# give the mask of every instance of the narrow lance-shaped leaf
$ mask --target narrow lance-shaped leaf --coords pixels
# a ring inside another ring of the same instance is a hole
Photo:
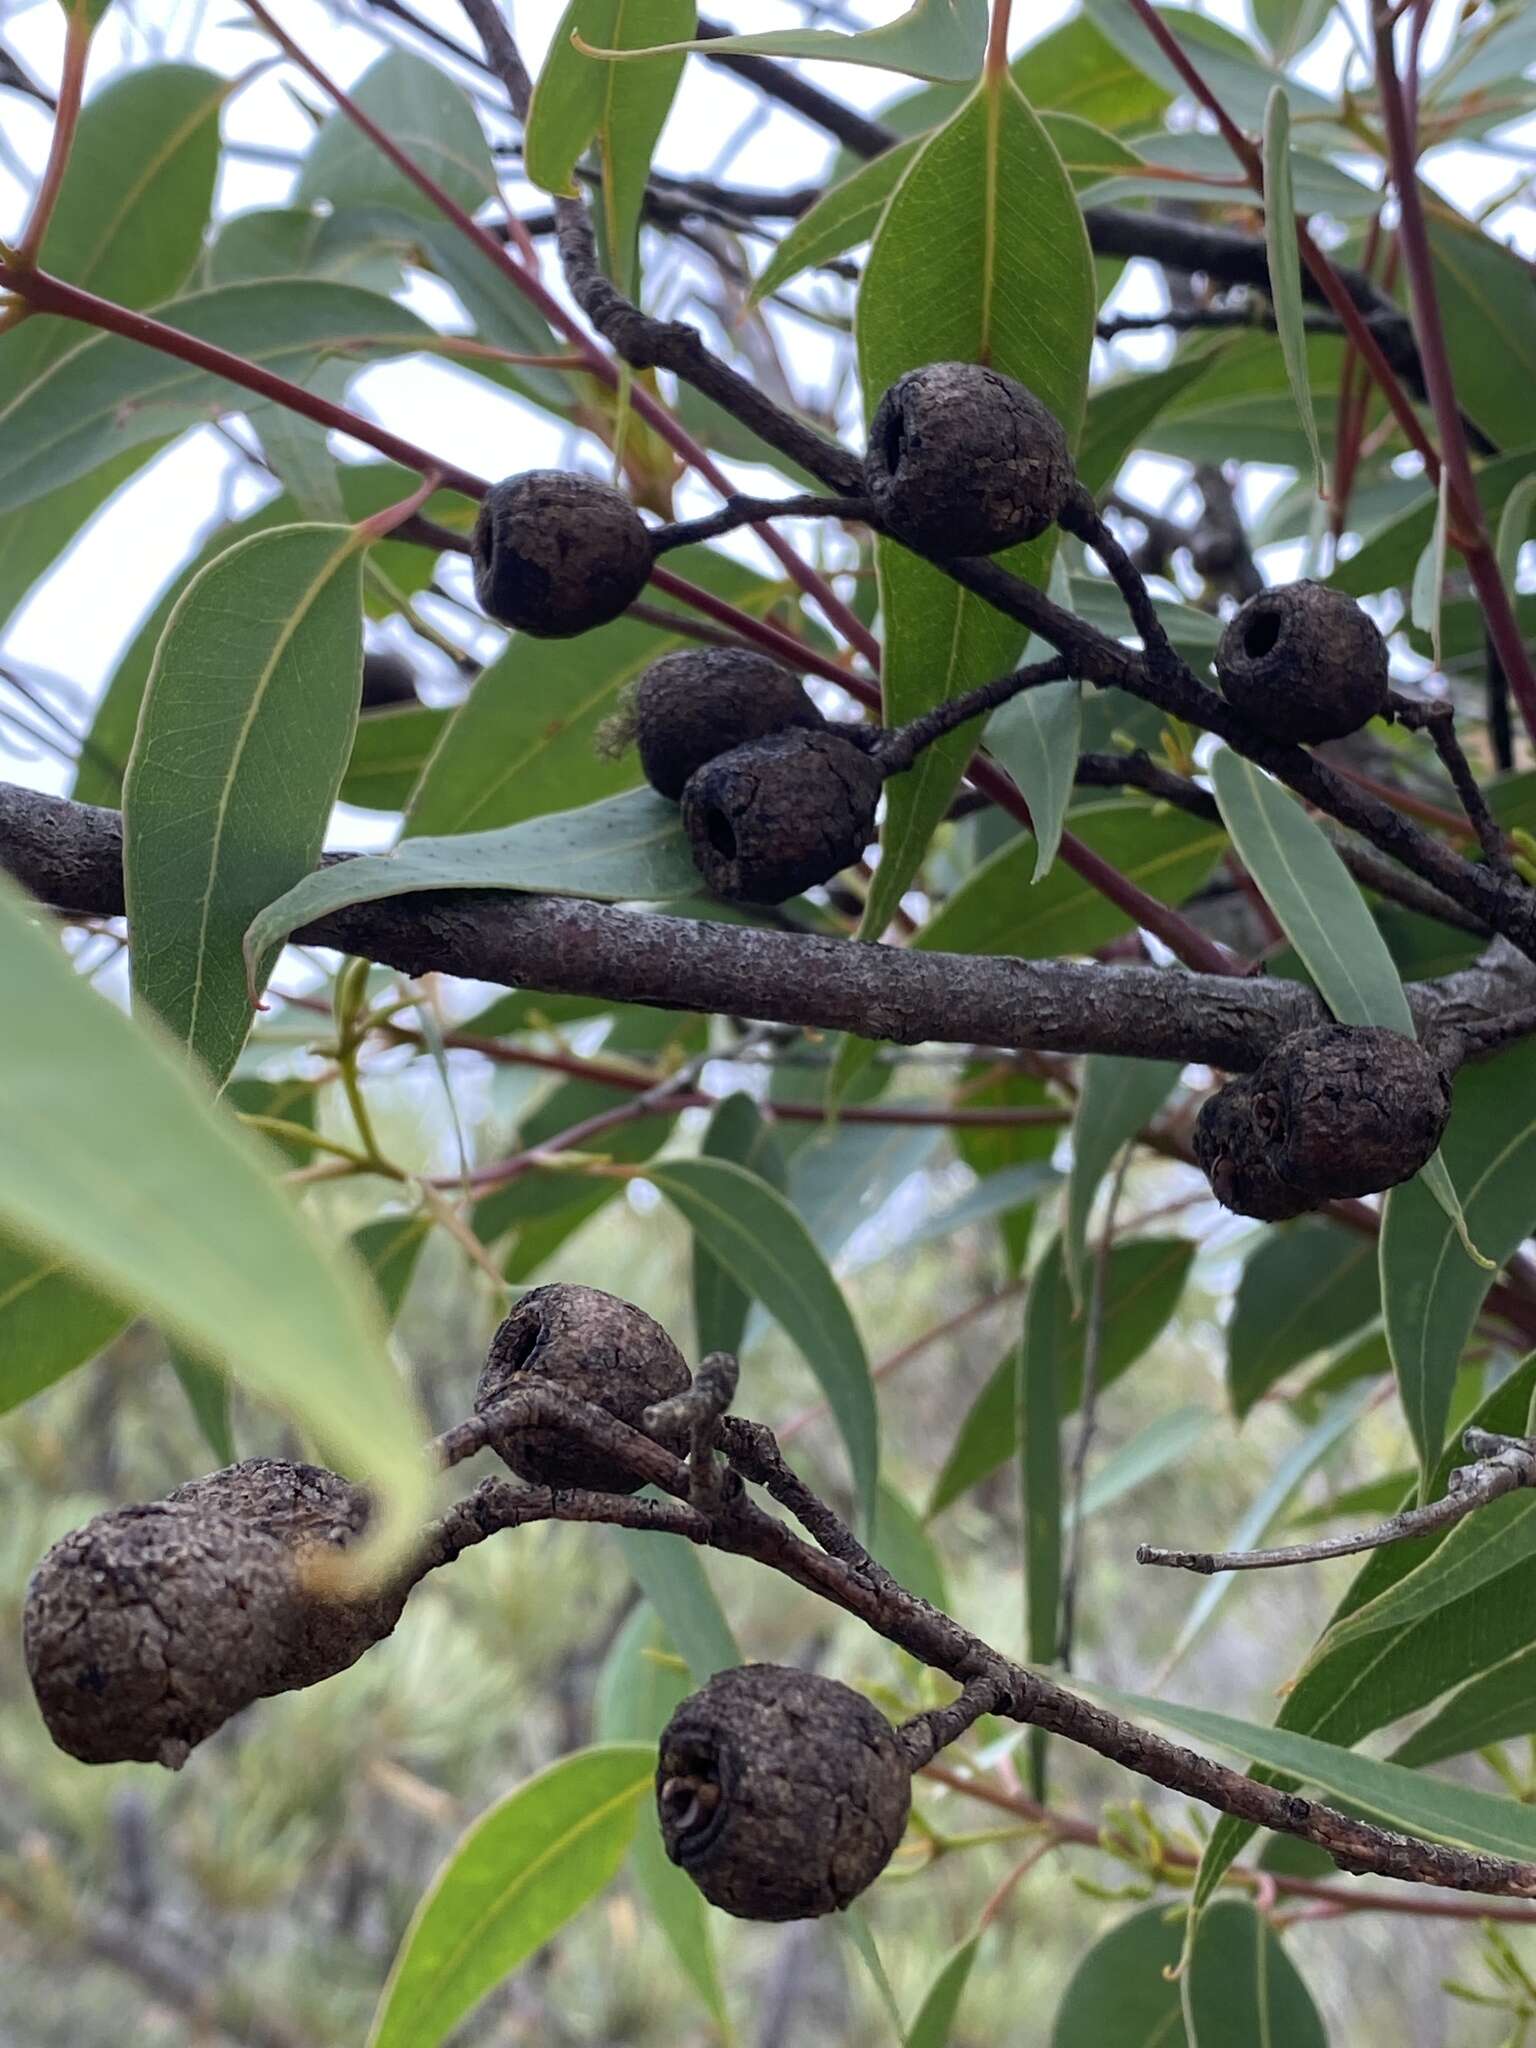
[[[1471,1851],[1522,1860],[1536,1860],[1536,1813],[1518,1801],[1441,1780],[1303,1735],[1253,1723],[1218,1712],[1122,1692],[1087,1682],[1082,1689],[1122,1713],[1174,1727],[1197,1740],[1231,1750],[1300,1779],[1397,1830]]]
[[[1432,535],[1415,567],[1410,596],[1411,623],[1429,636],[1433,662],[1438,669],[1442,659],[1442,617],[1447,545],[1449,472],[1442,468]]]
[[[547,814],[498,831],[409,840],[394,854],[350,859],[313,872],[259,913],[246,934],[247,961],[257,961],[302,925],[346,907],[405,894],[444,889],[484,888],[580,897],[605,901],[658,901],[688,896],[699,884],[675,805],[641,788],[577,810]]]
[[[640,1801],[655,1773],[653,1743],[616,1743],[574,1752],[529,1779],[485,1812],[464,1835],[420,1902],[391,1969],[368,2039],[370,2048],[436,2048],[485,1995],[520,1966],[616,1876],[633,1839]]]
[[[980,1940],[979,1932],[963,1942],[944,1960],[929,1987],[906,2035],[904,2048],[948,2048]]]
[[[99,1353],[128,1321],[126,1310],[82,1281],[66,1256],[0,1234],[0,1415],[20,1405]]]
[[[801,1218],[769,1184],[736,1164],[720,1159],[674,1159],[646,1168],[646,1174],[746,1291],[757,1299],[799,1348],[819,1382],[843,1437],[866,1526],[873,1521],[879,1455],[877,1411],[865,1348],[842,1293]]]
[[[1063,1230],[1063,1245],[1067,1276],[1075,1301],[1081,1303],[1087,1222],[1094,1195],[1116,1154],[1142,1130],[1176,1084],[1181,1070],[1177,1064],[1094,1055],[1084,1060],[1073,1134],[1073,1158],[1067,1189]]]
[[[0,1063],[0,1226],[20,1241],[60,1258],[84,1282],[147,1313],[203,1356],[221,1361],[252,1393],[284,1410],[317,1438],[322,1457],[377,1493],[381,1510],[370,1551],[395,1555],[411,1538],[426,1497],[419,1422],[389,1355],[378,1311],[360,1272],[314,1238],[274,1176],[275,1156],[214,1107],[191,1067],[158,1032],[136,1023],[78,978],[9,883],[0,888],[0,953],[8,1005],[6,1060]]]
[[[616,1529],[611,1533],[635,1582],[665,1626],[668,1634],[687,1664],[695,1685],[704,1685],[717,1672],[734,1667],[744,1661],[728,1621],[707,1578],[697,1549],[681,1537],[648,1531]]]
[[[1081,425],[1094,318],[1094,270],[1080,211],[1057,151],[1010,75],[987,76],[951,119],[929,139],[903,176],[883,214],[860,289],[857,326],[860,373],[869,417],[887,388],[909,368],[943,359],[984,363],[1023,382],[1051,409],[1074,444]],[[1023,631],[908,550],[883,540],[876,545],[884,628],[883,694],[886,722],[898,725],[1014,664],[1024,645]],[[861,930],[877,939],[916,872],[977,736],[975,722],[924,752],[914,769],[888,783],[880,860]],[[1047,581],[1055,532],[998,559],[1036,585]]]
[[[252,1014],[241,940],[257,911],[314,869],[347,761],[357,720],[361,665],[361,537],[347,526],[295,526],[245,540],[214,561],[189,587],[168,623],[149,685],[124,789],[124,873],[134,990],[222,1083],[244,1044]],[[258,992],[276,956],[271,946],[253,962],[252,986]]]
[[[535,88],[525,135],[525,171],[533,183],[548,191],[575,196],[575,164],[595,137],[602,174],[597,206],[615,280],[633,297],[637,274],[637,237],[652,155],[670,109],[696,19],[695,0],[571,0],[557,26]],[[660,43],[676,46],[643,62],[622,63],[594,55],[596,50],[646,53]]]
[[[1313,407],[1307,358],[1300,257],[1293,191],[1290,134],[1290,103],[1284,87],[1274,87],[1266,109],[1263,146],[1265,240],[1271,292],[1281,350],[1295,403],[1311,452],[1315,488],[1322,490],[1325,470]]]
[[[1240,857],[1304,963],[1323,1000],[1342,1025],[1377,1025],[1416,1039],[1416,1030],[1396,965],[1356,883],[1318,825],[1276,781],[1230,748],[1221,748],[1211,764],[1211,780],[1221,814]],[[1486,1264],[1467,1232],[1458,1195],[1438,1151],[1419,1176],[1454,1222],[1469,1257]]]
[[[820,29],[790,29],[724,37],[672,46],[716,54],[724,52],[863,64],[939,81],[968,81],[979,71],[985,46],[987,22],[986,0],[914,0],[912,7],[887,25],[852,34]],[[609,47],[599,54],[635,59],[655,44],[634,50]]]

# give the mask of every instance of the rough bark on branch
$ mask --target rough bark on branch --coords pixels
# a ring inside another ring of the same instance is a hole
[[[1299,984],[1125,966],[926,952],[700,921],[572,899],[464,891],[414,895],[353,907],[302,929],[295,940],[359,954],[413,975],[436,972],[534,990],[721,1013],[908,1043],[933,1040],[1074,1053],[1101,1052],[1204,1063],[1245,1072],[1291,1032],[1329,1021],[1319,1001]],[[0,866],[49,907],[79,915],[115,916],[123,913],[121,814],[0,783]],[[1409,990],[1421,1032],[1489,1022],[1530,1007],[1536,972],[1507,946],[1494,945],[1481,966]]]

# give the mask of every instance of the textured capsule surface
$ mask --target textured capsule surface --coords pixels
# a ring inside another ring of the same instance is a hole
[[[825,723],[799,677],[766,655],[750,649],[704,647],[670,653],[651,665],[636,682],[628,709],[643,770],[651,786],[668,799],[679,800],[690,777],[707,762],[743,744],[789,728],[817,730]]]
[[[780,732],[737,748],[709,762],[692,776],[683,793],[683,821],[699,874],[714,893],[728,901],[775,905],[828,880],[857,861],[874,837],[882,781],[879,769],[866,751],[831,730]]]
[[[1260,591],[1239,608],[1222,632],[1215,660],[1218,680],[1226,698],[1271,736],[1301,744],[1315,744],[1349,735],[1388,707],[1389,655],[1385,640],[1366,612],[1349,595],[1309,580]]]
[[[536,637],[571,637],[612,621],[639,598],[651,573],[652,539],[634,506],[623,493],[592,478],[560,471],[530,471],[495,484],[483,501],[471,541],[476,600],[489,617]]]
[[[901,1840],[910,1808],[910,1768],[896,1732],[866,1699],[841,1683],[812,1673],[766,1664],[724,1671],[679,1706],[660,1740],[656,1785],[659,1819],[667,1855],[689,1874],[710,1903],[739,1917],[769,1922],[813,1917],[846,1907],[881,1873]]]
[[[344,1549],[367,1523],[366,1496],[323,1469],[260,1458],[192,1482],[164,1500],[105,1513],[60,1540],[39,1563],[29,1585],[23,1621],[24,1656],[38,1704],[55,1743],[84,1762],[153,1761],[177,1769],[193,1748],[254,1700],[312,1684],[346,1667],[394,1627],[405,1595],[388,1589],[351,1600],[310,1589],[303,1563],[315,1551]]]
[[[551,1284],[533,1290],[521,1299],[495,1332],[476,1390],[475,1410],[482,1413],[515,1392],[522,1378],[551,1381],[576,1398],[598,1405],[632,1427],[640,1428],[646,1408],[687,1390],[691,1375],[677,1347],[659,1323],[632,1304],[602,1290],[573,1284]],[[491,1442],[510,1469],[531,1483],[628,1493],[645,1483],[617,1461],[593,1453],[585,1444],[544,1426],[501,1430]]]
[[[865,488],[883,520],[898,537],[938,558],[985,555],[1038,537],[1058,520],[1078,489],[1070,447],[1059,421],[1024,385],[995,371],[972,363],[940,362],[908,372],[884,393],[871,426],[865,466]]]
[[[1195,1155],[1220,1203],[1238,1213],[1276,1222],[1320,1208],[1330,1200],[1373,1194],[1413,1177],[1433,1155],[1449,1118],[1452,1094],[1444,1071],[1414,1040],[1386,1029],[1329,1025],[1295,1033],[1283,1040],[1252,1073],[1231,1080],[1203,1105],[1194,1134]]]

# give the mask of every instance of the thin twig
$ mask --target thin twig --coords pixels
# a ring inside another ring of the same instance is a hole
[[[1536,1484],[1536,1444],[1522,1439],[1497,1438],[1469,1430],[1464,1442],[1478,1462],[1452,1471],[1446,1494],[1436,1501],[1407,1510],[1366,1531],[1291,1546],[1236,1552],[1191,1552],[1141,1544],[1136,1553],[1137,1563],[1187,1570],[1202,1575],[1308,1564],[1361,1552],[1441,1532],[1456,1525],[1469,1514],[1518,1489]]]

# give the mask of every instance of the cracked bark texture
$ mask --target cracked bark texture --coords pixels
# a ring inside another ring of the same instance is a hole
[[[194,1747],[256,1699],[313,1684],[345,1668],[395,1627],[405,1594],[393,1588],[351,1601],[313,1590],[306,1582],[305,1558],[345,1548],[367,1523],[367,1501],[360,1490],[324,1469],[256,1458],[188,1484],[161,1501],[107,1512],[61,1540],[40,1562],[29,1585],[23,1623],[24,1657],[41,1712],[57,1745],[84,1762],[151,1761],[178,1769]]]

